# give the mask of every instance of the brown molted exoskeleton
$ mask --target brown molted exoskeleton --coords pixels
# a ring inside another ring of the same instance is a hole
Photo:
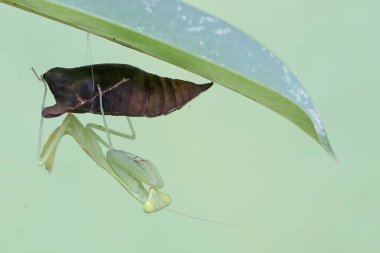
[[[91,113],[100,114],[99,92],[97,86],[101,86],[102,96],[102,103],[104,114],[108,115],[141,116],[154,117],[167,114],[179,109],[192,99],[212,86],[213,82],[200,85],[191,82],[163,77],[148,73],[142,70],[132,66],[124,64],[99,64],[72,68],[53,68],[46,72],[43,76],[55,98],[56,104],[52,106],[44,108],[42,112],[43,117],[48,118],[57,117],[67,112],[78,113]]]

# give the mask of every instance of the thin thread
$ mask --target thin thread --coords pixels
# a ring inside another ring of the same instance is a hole
[[[91,71],[92,78],[93,90],[95,90],[94,72],[93,67],[92,57],[91,42],[90,33],[87,32],[87,39],[86,56],[86,62],[87,64],[88,56],[89,55]]]
[[[206,219],[205,218],[201,218],[193,216],[183,213],[167,208],[164,209],[170,212],[178,215],[187,217],[193,219],[199,220],[202,221],[216,224],[231,227],[233,227],[237,224],[231,224],[218,221]]]

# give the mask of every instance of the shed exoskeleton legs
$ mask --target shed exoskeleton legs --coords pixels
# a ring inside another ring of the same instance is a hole
[[[63,136],[70,135],[75,139],[82,148],[97,164],[108,172],[134,197],[144,205],[144,212],[151,213],[157,211],[168,206],[171,202],[170,196],[158,190],[163,187],[163,181],[158,171],[150,161],[141,158],[125,151],[114,149],[110,140],[110,134],[116,135],[124,138],[133,139],[135,135],[132,127],[132,135],[127,135],[105,127],[93,124],[87,124],[85,127],[73,114],[69,113],[65,118],[60,126],[53,131],[39,154],[39,160],[38,164],[45,167],[50,172],[54,165],[54,159],[59,143]],[[105,141],[96,134],[93,129],[101,130],[106,132],[108,137],[108,142]],[[100,144],[101,144],[109,150],[104,154]],[[38,78],[46,84],[42,78],[37,76]],[[100,95],[102,90],[99,90]],[[42,131],[42,124],[40,128]]]

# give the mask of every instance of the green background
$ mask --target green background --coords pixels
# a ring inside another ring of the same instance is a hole
[[[164,211],[149,215],[144,213],[141,206],[110,176],[90,160],[72,138],[66,137],[58,150],[55,170],[50,174],[35,165],[40,110],[43,88],[29,69],[34,66],[40,74],[55,66],[72,67],[88,64],[86,57],[86,33],[44,18],[4,5],[0,5],[0,74],[1,89],[0,110],[1,115],[0,216],[0,252],[234,252],[362,252],[380,252],[380,177],[379,146],[380,40],[380,2],[372,0],[329,1],[273,0],[260,1],[236,0],[188,0],[187,2],[231,23],[264,44],[281,58],[303,83],[320,111],[339,161],[335,163],[318,144],[292,124],[274,113],[246,98],[218,85],[203,94],[181,110],[166,117],[132,119],[138,136],[135,141],[114,140],[119,147],[151,160],[161,173],[166,184],[164,189],[174,198],[172,209],[195,216],[236,224],[232,227],[217,225],[183,217]],[[131,64],[160,75],[201,82],[206,80],[158,60],[91,35],[92,63],[115,62]],[[45,120],[44,139],[61,123],[62,118]],[[108,118],[109,125],[116,129],[127,129],[124,119]],[[99,116],[80,115],[81,122],[99,122]],[[50,96],[48,104],[54,103]]]

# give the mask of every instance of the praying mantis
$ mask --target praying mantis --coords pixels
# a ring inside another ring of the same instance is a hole
[[[143,210],[147,213],[155,212],[167,207],[171,202],[171,197],[167,194],[160,191],[164,184],[159,172],[151,162],[125,151],[114,149],[110,135],[114,135],[129,139],[135,139],[135,134],[129,118],[127,119],[133,133],[129,135],[108,128],[104,114],[132,116],[144,116],[153,117],[170,113],[180,108],[189,101],[210,87],[212,83],[201,85],[197,85],[190,82],[160,77],[145,72],[132,66],[121,64],[99,64],[70,69],[56,68],[52,69],[40,76],[32,69],[39,80],[44,83],[45,89],[43,100],[39,139],[38,166],[44,166],[49,172],[53,169],[55,157],[60,140],[66,135],[72,136],[86,153],[94,160],[96,164],[104,169],[109,173],[136,199],[143,204]],[[60,116],[64,113],[68,113],[61,125],[54,130],[41,150],[41,141],[43,117],[47,118]],[[90,123],[84,126],[73,113],[83,113],[90,112],[102,115],[104,126]],[[56,100],[56,105],[44,108],[47,92],[48,85]],[[103,140],[95,133],[94,129],[106,132],[108,141]],[[120,101],[128,104],[128,106],[120,107]],[[101,145],[107,150],[104,154]]]

